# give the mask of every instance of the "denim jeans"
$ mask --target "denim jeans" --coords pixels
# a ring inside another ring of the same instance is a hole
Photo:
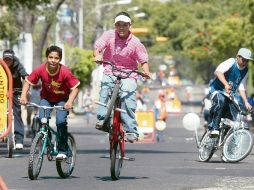
[[[57,149],[58,148],[59,153],[66,153],[68,148],[68,138],[67,121],[67,117],[69,113],[69,111],[63,110],[56,110],[56,121],[57,131],[59,138],[58,145]],[[53,102],[49,102],[49,101],[45,99],[41,99],[40,104],[42,106],[64,106],[64,105],[66,101]],[[40,108],[39,110],[39,114],[40,120],[43,116],[44,118],[44,112],[42,108]],[[47,110],[47,114],[46,116],[49,120],[52,110]]]
[[[15,140],[16,144],[19,143],[23,144],[24,134],[24,125],[21,115],[21,106],[18,99],[19,97],[19,95],[18,94],[14,94],[13,97],[13,108],[14,124],[14,128]]]
[[[210,109],[211,118],[211,122],[208,126],[209,130],[214,129],[218,130],[219,128],[219,124],[221,120],[221,118],[227,118],[233,120],[233,121],[236,120],[237,113],[237,109],[235,107],[227,97],[220,93],[214,92],[211,96],[212,104],[211,111]]]
[[[135,119],[135,111],[137,106],[136,99],[136,93],[137,85],[136,80],[131,78],[126,78],[128,79],[123,79],[121,80],[120,89],[121,109],[126,110],[126,113],[121,112],[121,119],[123,123],[124,127],[124,130],[130,132],[134,132],[138,134],[137,129],[137,123]],[[109,100],[109,94],[111,90],[113,90],[115,83],[116,77],[112,75],[108,75],[104,74],[102,79],[101,86],[100,96],[99,101],[106,104]],[[97,118],[100,122],[104,120],[107,109],[106,107],[99,105],[97,112]]]

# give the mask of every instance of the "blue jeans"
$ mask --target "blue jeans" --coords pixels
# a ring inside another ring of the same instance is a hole
[[[57,131],[59,138],[58,145],[57,149],[58,148],[59,153],[66,153],[68,148],[68,139],[67,120],[67,116],[69,115],[69,111],[63,110],[56,110],[56,121]],[[41,99],[40,104],[42,106],[64,106],[64,105],[66,101],[53,102],[49,102],[49,101],[45,99]],[[39,110],[39,114],[40,120],[43,116],[44,118],[44,112],[42,108],[40,108]],[[47,110],[46,116],[49,120],[52,110]]]
[[[135,111],[137,106],[136,99],[136,94],[137,84],[135,79],[127,78],[128,79],[123,79],[121,80],[120,89],[121,109],[126,110],[126,114],[121,112],[121,119],[123,123],[124,127],[124,130],[128,132],[134,132],[138,134],[137,129],[137,123],[135,119]],[[113,90],[115,83],[116,77],[112,75],[108,75],[104,74],[102,79],[101,86],[100,96],[99,101],[106,104],[108,102],[109,98],[109,92]],[[104,120],[107,109],[106,107],[99,105],[97,112],[97,118],[100,122]]]
[[[211,116],[211,122],[208,126],[208,127],[210,130],[214,129],[218,130],[219,128],[219,124],[221,120],[221,118],[227,118],[233,120],[233,121],[236,120],[237,113],[237,109],[235,107],[227,97],[220,93],[215,92],[211,95],[212,105],[210,112]]]
[[[14,94],[13,97],[13,108],[14,124],[14,128],[15,140],[16,144],[19,143],[23,144],[24,134],[24,125],[21,115],[21,106],[18,99],[19,98],[19,94]]]

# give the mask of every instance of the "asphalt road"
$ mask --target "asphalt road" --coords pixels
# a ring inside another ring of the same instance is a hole
[[[50,162],[45,158],[43,164],[41,172],[37,180],[32,181],[28,179],[27,170],[29,150],[31,142],[29,138],[26,139],[25,148],[21,151],[15,151],[14,158],[6,158],[6,148],[4,143],[0,143],[0,176],[2,176],[9,189],[24,190],[42,190],[46,189],[57,190],[82,190],[86,189],[93,190],[154,190],[158,189],[163,190],[216,189],[216,190],[225,189],[254,189],[254,151],[244,160],[238,163],[225,163],[221,161],[219,151],[216,153],[208,163],[203,163],[198,161],[198,155],[193,132],[185,130],[182,125],[182,120],[183,114],[175,115],[170,114],[165,132],[165,141],[158,143],[142,143],[126,144],[126,152],[128,157],[135,157],[135,161],[125,161],[121,175],[120,180],[116,181],[112,181],[110,175],[110,161],[108,157],[108,138],[106,134],[95,129],[94,128],[95,119],[93,118],[88,125],[83,116],[77,116],[70,119],[69,131],[74,135],[77,145],[77,159],[75,168],[71,177],[66,179],[61,179],[57,173],[54,161]],[[199,105],[193,106],[189,104],[183,107],[184,112],[196,112],[200,110]],[[201,128],[200,134],[203,132]]]

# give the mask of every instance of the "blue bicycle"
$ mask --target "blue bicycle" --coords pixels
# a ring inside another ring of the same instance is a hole
[[[53,107],[43,106],[30,102],[25,106],[30,106],[38,108],[42,108],[44,112],[44,116],[41,120],[40,125],[40,129],[34,138],[32,144],[30,151],[29,161],[28,166],[28,175],[31,180],[37,179],[39,175],[42,166],[44,155],[47,155],[47,159],[51,162],[58,153],[58,148],[57,150],[59,140],[59,136],[57,132],[53,128],[49,126],[49,121],[46,115],[48,110],[52,110],[56,109],[63,110],[63,106],[55,106]],[[76,143],[74,137],[68,132],[68,145],[67,158],[63,160],[56,160],[56,165],[57,171],[60,177],[65,178],[69,177],[72,173],[74,169],[76,158]]]

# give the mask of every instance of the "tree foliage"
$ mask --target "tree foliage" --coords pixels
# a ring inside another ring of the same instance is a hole
[[[213,76],[213,72],[216,66],[223,61],[231,57],[235,57],[237,52],[240,47],[247,47],[254,51],[254,37],[252,33],[254,30],[254,0],[212,0],[206,1],[195,0],[191,1],[172,1],[155,5],[149,6],[149,2],[144,9],[148,13],[147,24],[155,40],[155,36],[163,36],[168,38],[169,40],[163,44],[156,43],[156,40],[149,49],[150,57],[154,55],[165,54],[173,55],[173,56],[177,62],[177,66],[181,74],[193,79],[193,80],[207,82]]]
[[[66,61],[67,63],[70,67],[74,75],[77,76],[81,83],[79,87],[81,89],[85,86],[90,84],[91,78],[91,74],[96,65],[93,60],[93,53],[92,51],[84,50],[77,48],[67,48],[66,53],[66,57],[67,57]]]

